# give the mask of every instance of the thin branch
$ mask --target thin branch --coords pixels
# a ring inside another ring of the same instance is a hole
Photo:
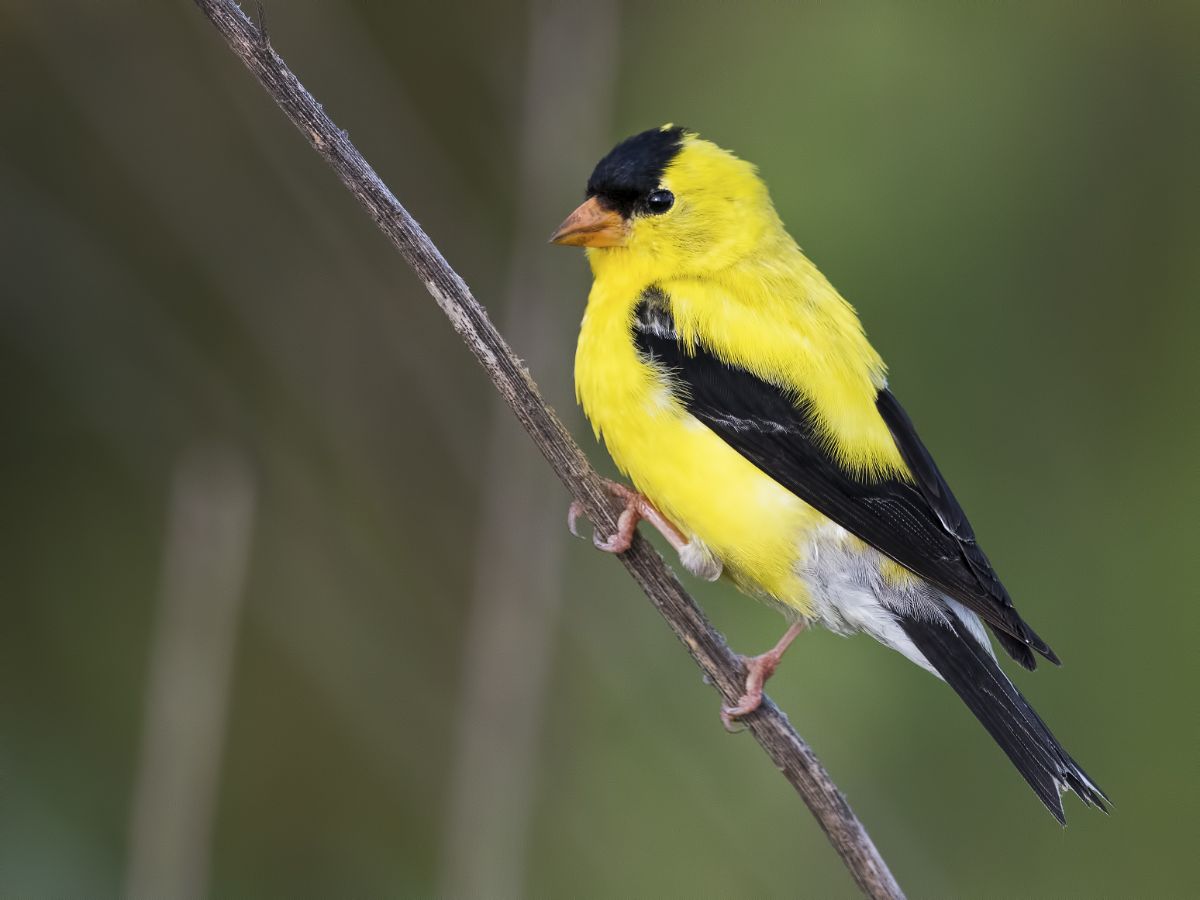
[[[505,406],[494,403],[486,446],[475,450],[478,470],[483,473],[474,581],[463,630],[456,737],[449,782],[438,896],[461,898],[526,896],[527,845],[536,793],[540,741],[563,596],[564,565],[569,537],[563,527],[561,494],[548,488],[552,480]],[[569,367],[562,351],[576,326],[562,303],[567,260],[545,251],[545,223],[556,218],[556,199],[575,185],[579,173],[572,168],[579,153],[563,152],[565,135],[571,148],[585,153],[606,135],[617,59],[618,0],[588,0],[587,4],[532,0],[526,7],[527,45],[515,196],[517,201],[503,332],[542,378],[569,390]]]
[[[616,512],[596,473],[538,391],[528,372],[508,347],[466,285],[340,129],[331,120],[233,0],[195,0],[232,49],[356,197],[418,275],[568,490],[579,499],[598,530],[611,532],[616,529]],[[758,712],[743,719],[750,732],[806,803],[862,890],[871,898],[902,898],[903,894],[860,822],[823,766],[772,701],[766,699]],[[727,704],[741,695],[745,676],[740,660],[715,631],[651,545],[639,537],[621,560]]]

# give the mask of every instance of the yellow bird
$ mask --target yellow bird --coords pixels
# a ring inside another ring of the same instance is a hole
[[[639,519],[649,520],[670,540],[688,571],[713,581],[723,574],[745,593],[771,601],[786,611],[793,623],[775,649],[747,660],[746,692],[737,705],[721,711],[726,725],[756,709],[782,654],[807,623],[819,623],[840,634],[865,632],[947,682],[985,726],[1052,814],[1065,825],[1061,794],[1066,788],[1107,812],[1107,798],[1067,753],[999,668],[985,626],[1020,665],[1033,670],[1037,653],[1057,664],[1053,651],[1019,616],[953,495],[887,383],[885,365],[864,334],[858,316],[788,235],[754,167],[692,132],[668,125],[629,137],[599,162],[587,183],[586,200],[551,237],[554,243],[586,247],[594,279],[581,327],[575,369],[576,394],[595,431],[635,489],[610,485],[626,504],[618,533],[596,544],[611,553],[627,550]]]

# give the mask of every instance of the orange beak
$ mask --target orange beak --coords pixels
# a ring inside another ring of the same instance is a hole
[[[587,200],[568,216],[551,237],[549,242],[563,245],[601,248],[623,246],[628,236],[628,225],[617,211],[605,209],[596,197]]]

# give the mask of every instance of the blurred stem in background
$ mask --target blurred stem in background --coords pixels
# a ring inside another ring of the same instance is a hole
[[[248,465],[240,454],[226,447],[200,446],[189,449],[174,466],[160,603],[152,638],[140,758],[136,775],[130,827],[126,895],[134,900],[177,896],[204,897],[209,869],[212,824],[226,730],[228,698],[254,520],[255,484]]]
[[[476,556],[477,569],[463,642],[461,697],[442,861],[441,894],[454,897],[518,896],[525,892],[526,851],[547,682],[562,596],[566,498],[508,409],[494,403],[488,443],[483,458],[483,500]],[[570,385],[569,363],[579,303],[575,285],[547,267],[546,237],[563,215],[560,199],[578,193],[583,179],[576,160],[589,158],[608,143],[618,60],[616,2],[596,0],[586,4],[532,3],[528,15],[529,39],[520,140],[516,226],[503,331],[543,385]]]

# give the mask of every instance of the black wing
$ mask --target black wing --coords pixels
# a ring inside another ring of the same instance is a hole
[[[677,398],[688,411],[769,476],[829,518],[980,615],[989,624],[1007,652],[1028,669],[1035,666],[1034,650],[1057,664],[1054,653],[1018,615],[1009,596],[977,543],[969,522],[896,399],[884,388],[875,402],[912,474],[915,483],[893,478],[866,482],[845,471],[827,451],[810,410],[786,391],[745,370],[728,365],[702,347],[685,349],[678,341],[667,297],[653,288],[645,293],[635,313],[632,338],[647,361],[663,370]]]

